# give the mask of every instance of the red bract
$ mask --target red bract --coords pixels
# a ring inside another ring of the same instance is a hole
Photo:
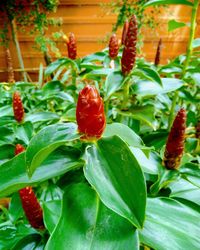
[[[13,95],[13,108],[14,116],[16,120],[16,121],[21,122],[23,121],[24,117],[24,110],[22,101],[19,93],[17,92],[16,91]]]
[[[124,45],[125,43],[126,36],[128,31],[129,24],[128,19],[124,24],[122,33],[122,37],[121,44]]]
[[[17,155],[22,152],[26,150],[25,149],[21,144],[17,144],[15,148],[15,155]]]
[[[186,125],[186,112],[184,109],[180,109],[174,121],[170,132],[168,138],[164,155],[164,164],[167,169],[176,169],[179,167],[184,148],[185,133]]]
[[[84,134],[83,139],[87,139],[100,138],[104,130],[106,124],[106,120],[104,112],[104,108],[103,101],[99,94],[97,90],[94,86],[86,85],[80,92],[78,98],[77,108],[76,111],[76,118],[79,132]]]
[[[75,58],[76,60],[77,52],[77,48],[75,36],[73,33],[69,33],[67,44],[68,50],[68,56],[69,58],[74,60]]]
[[[124,47],[121,61],[122,69],[122,73],[125,75],[127,75],[132,69],[135,63],[136,57],[136,52],[137,34],[137,21],[135,16],[133,15],[130,20],[128,29],[125,41],[125,47]]]
[[[110,39],[109,44],[109,55],[111,59],[115,59],[117,57],[119,48],[118,40],[116,34],[113,34]]]
[[[159,65],[160,61],[161,51],[162,43],[162,39],[160,39],[158,44],[155,58],[155,62],[154,63],[156,66]]]
[[[43,216],[42,208],[41,207],[32,189],[32,187],[26,187],[22,189],[19,192],[22,204],[23,209],[28,220],[32,227],[36,229],[44,229]]]

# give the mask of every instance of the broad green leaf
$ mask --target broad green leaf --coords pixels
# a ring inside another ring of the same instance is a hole
[[[78,159],[72,153],[68,148],[62,146],[62,149],[58,149],[49,155],[47,159],[36,169],[31,179],[28,176],[26,171],[25,152],[18,155],[1,165],[0,166],[0,176],[4,177],[0,179],[0,197],[4,197],[26,186],[30,185],[34,185],[44,181],[63,174],[73,169],[81,167],[83,165],[83,161]]]
[[[195,40],[194,38],[192,45],[193,49],[198,48],[196,47],[200,47],[200,38],[196,38]]]
[[[13,116],[13,112],[12,105],[6,105],[8,106],[4,106],[0,108],[0,117],[7,116]]]
[[[81,63],[80,67],[86,69],[93,69],[91,70],[103,68],[103,65],[96,64],[90,63],[92,62],[89,62],[85,63]]]
[[[121,72],[121,70],[119,71],[110,72],[107,77],[105,83],[104,92],[105,90],[105,100],[107,100],[113,93],[121,88],[123,84],[124,78],[124,77]]]
[[[29,173],[30,176],[34,173],[35,169],[45,160],[50,153],[60,146],[65,144],[70,141],[77,139],[81,136],[77,133],[77,128],[76,124],[72,123],[59,123],[61,124],[56,124],[48,126],[44,128],[35,136],[31,140],[26,152],[26,160],[27,166]]]
[[[174,73],[181,74],[182,73],[182,69],[180,67],[174,66],[168,65],[170,66],[166,65],[168,66],[163,66],[160,71],[160,73],[171,74],[176,74]]]
[[[181,79],[169,78],[162,78],[162,82],[163,86],[162,87],[152,81],[139,81],[132,85],[132,88],[135,94],[142,96],[149,96],[166,93],[174,91],[178,89],[184,85],[184,81],[180,80]]]
[[[157,150],[161,149],[165,144],[167,139],[168,134],[169,133],[165,131],[161,131],[159,132],[155,132],[148,134],[146,134],[143,138],[145,144],[150,147],[153,147]]]
[[[16,123],[16,122],[13,116],[3,116],[1,117],[0,118],[0,126],[2,126],[7,125],[12,123]]]
[[[97,52],[93,54],[91,54],[87,56],[82,59],[82,63],[85,63],[95,61],[99,61],[103,62],[106,55],[106,53],[102,52]]]
[[[18,140],[22,140],[25,144],[28,144],[32,136],[33,130],[33,126],[31,122],[26,122],[22,124],[19,124],[15,129],[15,135]]]
[[[146,245],[159,250],[167,250],[171,249],[175,250],[192,249],[199,249],[200,243],[200,226],[199,213],[191,208],[176,201],[172,199],[166,198],[149,198],[147,201],[147,208],[146,219],[145,224],[143,229],[140,233],[140,241]]]
[[[144,153],[140,148],[132,147],[130,147],[131,150],[134,156],[137,160],[142,168],[144,172],[151,174],[155,174],[154,175],[158,174],[158,169],[156,163],[155,165],[155,161],[150,158],[147,158],[147,157]]]
[[[138,75],[145,79],[148,79],[155,82],[161,86],[162,86],[162,82],[160,77],[158,73],[154,70],[148,67],[140,67],[142,68],[138,68],[133,71],[133,75]]]
[[[25,118],[25,121],[31,121],[29,122],[33,123],[48,121],[55,120],[59,120],[60,117],[55,113],[50,112],[46,111],[42,111],[44,112],[40,112],[31,114],[27,114]]]
[[[76,68],[77,66],[74,60],[72,60],[68,58],[61,58],[53,62],[46,68],[45,72],[45,76],[47,76],[51,74],[56,71],[59,67],[70,64],[74,67]]]
[[[200,188],[181,178],[175,182],[170,183],[169,187],[171,190],[170,197],[177,198],[182,198],[193,202],[199,205],[200,207],[200,198],[199,200],[200,194]]]
[[[119,136],[120,137],[127,143],[131,146],[133,146],[140,147],[144,145],[141,138],[131,129],[127,126],[121,123],[113,123],[111,124],[107,124],[104,132],[103,137],[109,137],[115,135]]]
[[[183,22],[177,22],[177,21],[173,19],[174,20],[170,20],[168,23],[168,31],[170,32],[175,30],[176,29],[187,26],[187,24]]]
[[[0,129],[0,145],[11,144],[13,143],[15,136],[13,132],[12,128],[11,128],[7,126],[1,126]]]
[[[14,154],[15,147],[13,146],[15,145],[10,144],[6,144],[1,146],[0,147],[0,164],[1,164],[5,161],[9,160],[9,159],[13,158]]]
[[[66,247],[72,250],[97,250],[101,249],[112,250],[139,250],[139,245],[137,232],[133,226],[126,220],[112,211],[102,204],[94,190],[86,184],[80,183],[81,184],[71,185],[67,188],[63,198],[62,207],[62,214],[58,224],[46,245],[46,250],[53,250],[57,249],[62,250],[66,250]]]
[[[103,203],[108,207],[131,222],[134,225],[140,229],[143,225],[145,216],[146,196],[146,188],[143,174],[140,166],[137,160],[132,153],[125,142],[117,136],[103,138],[97,142],[96,145],[88,147],[85,154],[86,164],[84,171],[85,176],[89,183],[92,185],[99,195]]]
[[[104,77],[111,73],[113,70],[114,69],[106,68],[101,68],[103,69],[99,69],[93,70],[88,73],[84,75],[84,78],[91,79],[96,79],[96,77]]]
[[[22,206],[21,200],[19,194],[19,192],[17,192],[12,195],[11,201],[9,205],[9,218],[12,223],[14,223],[21,217],[22,217],[24,212]]]
[[[176,4],[184,5],[193,6],[193,3],[189,1],[185,0],[151,0],[149,1],[143,5],[144,8],[151,7],[149,6],[161,5]]]
[[[45,246],[43,241],[40,235],[38,234],[31,234],[29,235],[28,235],[20,240],[16,245],[16,246],[13,247],[12,250],[44,250],[44,248]]]
[[[58,222],[61,215],[61,200],[53,200],[55,201],[51,201],[43,203],[43,215],[45,226],[48,230],[50,234],[52,233]]]

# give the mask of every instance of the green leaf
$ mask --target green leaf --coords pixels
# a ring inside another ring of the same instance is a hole
[[[12,159],[1,165],[0,166],[0,176],[3,176],[3,178],[0,178],[0,197],[4,197],[26,186],[30,185],[34,185],[49,179],[63,174],[73,169],[81,167],[83,165],[83,161],[78,159],[72,153],[67,147],[62,147],[62,149],[58,149],[49,155],[49,156],[35,171],[31,179],[27,177],[25,157],[25,152],[20,154],[16,156]]]
[[[87,56],[82,59],[82,63],[85,63],[95,61],[99,61],[103,62],[106,55],[106,53],[102,52],[98,52],[91,54]]]
[[[61,200],[53,200],[55,201],[51,201],[43,203],[43,215],[45,226],[48,230],[50,234],[52,233],[58,222],[61,215]]]
[[[177,21],[173,19],[174,20],[170,20],[168,23],[168,32],[174,31],[176,29],[187,26],[187,24],[182,22],[177,22]]]
[[[192,45],[193,49],[198,48],[196,47],[200,47],[200,38],[196,38],[195,40],[194,38]]]
[[[116,135],[120,137],[127,143],[131,146],[134,146],[139,147],[144,146],[144,143],[143,143],[141,138],[131,129],[127,126],[121,123],[113,123],[111,124],[107,124],[104,132],[103,137],[108,137]]]
[[[141,242],[155,249],[163,250],[176,249],[199,249],[200,243],[200,226],[199,213],[191,208],[176,201],[172,199],[166,198],[149,198],[147,204],[147,208],[146,219],[145,223],[144,228],[140,233],[140,238]]]
[[[107,100],[113,93],[121,88],[123,84],[124,78],[124,77],[121,72],[121,70],[119,71],[110,72],[107,77],[105,82],[104,93],[105,91],[105,96],[104,100]]]
[[[88,69],[93,69],[91,70],[103,68],[103,65],[96,64],[90,63],[92,62],[88,62],[86,63],[81,63],[80,66],[81,68]]]
[[[4,106],[0,108],[0,117],[7,116],[13,116],[13,112],[12,105],[6,105],[8,106]]]
[[[13,158],[14,154],[15,147],[13,146],[15,145],[10,144],[6,144],[1,146],[0,147],[0,164],[1,164],[5,161],[10,160],[8,159]]]
[[[170,197],[175,198],[180,198],[188,200],[193,202],[200,206],[200,198],[199,200],[200,194],[200,188],[181,178],[175,182],[170,183],[169,187],[171,190]]]
[[[15,192],[17,193],[14,193],[11,199],[11,201],[9,205],[9,218],[12,223],[14,223],[21,217],[22,217],[24,212],[22,206],[21,200],[19,194],[19,192]]]
[[[156,165],[154,159],[148,158],[141,149],[134,147],[130,147],[131,150],[134,156],[137,160],[142,168],[144,172],[151,174],[155,174],[154,175],[158,174],[158,172],[157,163]]]
[[[124,141],[117,136],[106,138],[104,138],[98,141],[95,145],[88,147],[85,154],[86,164],[84,171],[85,176],[88,181],[96,190],[104,204],[111,209],[128,220],[134,225],[139,228],[143,226],[145,214],[146,198],[146,188],[143,174],[140,165]]]
[[[113,73],[113,69],[107,68],[101,68],[103,69],[99,69],[93,70],[88,73],[84,75],[84,80],[85,78],[88,79],[92,79],[96,80],[97,77],[104,77],[111,73],[112,71]]]
[[[19,124],[15,129],[15,135],[18,140],[22,140],[25,144],[28,144],[32,136],[33,130],[33,126],[31,122],[26,122],[22,124]]]
[[[180,80],[181,79],[166,78],[162,78],[162,81],[163,87],[160,86],[154,82],[150,81],[137,81],[133,86],[132,84],[132,88],[135,94],[142,96],[149,96],[166,93],[174,91],[178,89],[184,85],[184,81]]]
[[[61,58],[53,62],[46,68],[45,72],[45,76],[51,75],[54,72],[60,67],[64,65],[66,65],[70,64],[74,67],[78,67],[77,66],[74,60],[72,60],[68,58]]]
[[[144,8],[151,7],[149,6],[161,5],[176,4],[184,5],[193,6],[193,3],[189,2],[191,1],[183,0],[151,0],[149,1],[143,5]]]
[[[86,184],[80,183],[81,184],[71,185],[67,188],[63,198],[62,207],[62,214],[58,224],[46,245],[46,250],[53,250],[57,249],[62,250],[66,250],[66,246],[71,250],[97,250],[101,249],[112,250],[120,250],[124,249],[129,250],[139,250],[139,245],[137,232],[133,226],[126,220],[109,209],[101,203],[95,191]]]
[[[45,247],[41,237],[39,234],[31,234],[29,235],[28,235],[19,241],[14,248],[11,249],[13,250],[43,250],[44,248]]]
[[[133,71],[133,75],[138,75],[145,79],[148,79],[155,82],[156,83],[157,83],[161,86],[162,86],[162,82],[160,77],[158,73],[154,70],[148,67],[141,67],[143,68],[138,68]]]
[[[32,114],[27,114],[25,118],[25,121],[30,121],[32,123],[42,122],[47,121],[58,120],[61,118],[55,113],[50,112],[46,111],[42,111],[44,112],[40,112]]]
[[[34,173],[35,169],[45,160],[50,153],[60,146],[65,144],[70,141],[77,139],[81,136],[77,133],[77,128],[76,124],[72,123],[68,123],[64,124],[60,123],[61,124],[56,124],[48,126],[43,129],[35,136],[31,140],[26,152],[26,161],[28,170],[30,177]]]

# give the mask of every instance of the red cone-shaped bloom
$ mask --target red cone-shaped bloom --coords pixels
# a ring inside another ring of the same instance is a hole
[[[104,108],[103,101],[99,94],[97,90],[94,86],[86,85],[79,94],[76,112],[76,118],[79,132],[84,134],[83,139],[91,139],[96,138],[96,139],[100,138],[103,132],[106,125],[106,118],[104,112]]]
[[[23,209],[28,220],[32,227],[36,229],[44,229],[43,216],[42,208],[41,207],[32,189],[32,187],[26,187],[22,189],[19,192],[22,204]]]
[[[17,155],[22,152],[26,150],[25,149],[21,144],[17,144],[15,148],[15,155]]]
[[[124,47],[121,61],[122,73],[125,75],[129,74],[133,67],[135,63],[136,57],[136,52],[137,34],[137,21],[135,15],[133,15],[130,20],[128,30],[125,41],[125,47]]]
[[[160,61],[161,51],[162,43],[162,39],[160,39],[158,44],[155,58],[155,64],[154,62],[155,66],[159,65]]]
[[[116,34],[113,34],[110,39],[109,44],[109,55],[111,59],[115,59],[117,57],[119,48],[118,40]]]
[[[73,33],[69,33],[67,45],[68,51],[68,57],[73,60],[75,60],[77,55],[77,48],[75,36]]]
[[[167,140],[166,147],[164,155],[164,164],[167,169],[176,169],[179,167],[184,148],[185,133],[186,125],[186,112],[184,109],[180,109],[174,121],[170,132]]]
[[[18,92],[14,92],[13,97],[13,108],[14,116],[16,120],[16,121],[21,122],[23,121],[24,117],[24,110],[22,101],[19,93]]]
[[[122,34],[122,38],[121,43],[123,46],[125,43],[126,37],[128,30],[129,24],[128,20],[126,21],[125,22],[123,28]]]

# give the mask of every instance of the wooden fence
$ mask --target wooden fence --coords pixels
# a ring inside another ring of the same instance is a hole
[[[78,49],[78,56],[80,57],[101,50],[106,46],[106,42],[102,42],[105,38],[106,34],[110,33],[112,29],[112,25],[116,22],[116,15],[106,15],[99,3],[108,3],[108,0],[61,0],[57,12],[51,15],[53,17],[61,17],[63,21],[63,25],[61,27],[51,28],[48,32],[50,34],[61,29],[64,33],[73,32],[75,33],[77,39]],[[186,52],[186,47],[189,35],[189,31],[188,27],[181,28],[169,33],[167,29],[167,24],[170,19],[175,19],[178,21],[189,22],[190,18],[191,8],[186,6],[172,5],[168,10],[162,11],[161,15],[157,17],[160,23],[159,27],[155,31],[145,28],[143,29],[144,43],[143,53],[147,60],[153,61],[154,59],[157,43],[160,37],[163,39],[162,61],[160,62],[164,63],[169,59],[171,59],[180,54]],[[22,32],[18,32],[18,37],[20,44],[25,67],[27,68],[30,75],[33,80],[37,79],[38,70],[40,63],[45,64],[43,54],[33,48],[34,44],[34,37]],[[0,81],[6,81],[7,77],[4,47],[0,47]],[[14,69],[18,69],[19,65],[14,45],[11,42],[10,47],[12,56]],[[57,44],[63,56],[67,56],[67,50],[65,44],[61,39]],[[198,24],[196,36],[200,36],[200,9],[199,7]],[[121,38],[121,30],[117,30],[118,37]],[[16,73],[16,79],[19,79],[19,74]],[[0,24],[3,22],[0,19]],[[32,70],[33,67],[37,70]]]

